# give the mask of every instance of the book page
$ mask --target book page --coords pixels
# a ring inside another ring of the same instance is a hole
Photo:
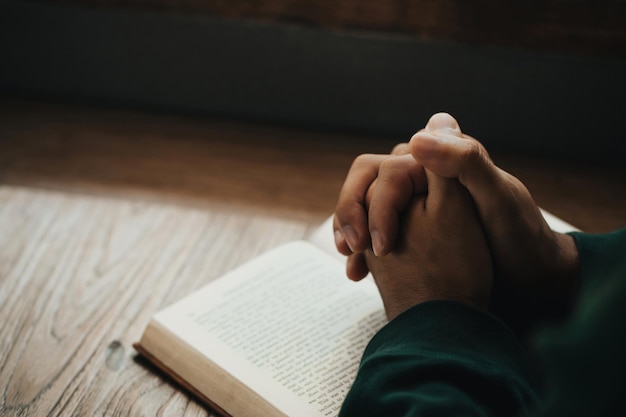
[[[289,416],[336,416],[355,377],[364,348],[371,338],[386,322],[382,304],[375,285],[370,282],[353,283],[345,277],[344,265],[306,242],[295,242],[283,246],[257,258],[158,314],[155,319],[176,334]]]
[[[331,215],[316,229],[310,235],[307,240],[345,265],[346,258],[344,255],[340,254],[336,248],[334,240],[333,219],[333,215]]]
[[[579,231],[581,230],[558,217],[542,209],[539,209],[542,215],[552,230],[562,233],[574,232],[575,231]]]

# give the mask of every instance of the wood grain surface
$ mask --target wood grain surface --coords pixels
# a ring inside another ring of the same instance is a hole
[[[342,134],[275,126],[209,119],[201,117],[110,108],[35,102],[0,98],[0,183],[158,202],[210,209],[219,207],[319,223],[332,213],[343,181],[353,159],[361,153],[388,153],[397,143],[408,141],[408,137],[382,137]],[[584,163],[563,159],[547,159],[542,157],[538,148],[536,157],[500,153],[491,155],[496,164],[523,180],[540,206],[588,232],[605,232],[626,225],[626,166]]]
[[[192,416],[213,415],[135,353],[131,345],[138,340],[153,313],[248,259],[283,242],[305,237],[327,217],[352,157],[353,147],[333,155],[329,150],[339,136],[324,140],[322,135],[259,126],[253,127],[224,122],[202,121],[171,116],[8,101],[0,105],[0,416]]]
[[[383,152],[399,139],[369,138],[153,113],[5,100],[0,101],[0,416],[199,416],[211,413],[135,355],[131,346],[140,336],[150,317],[158,310],[264,250],[307,235],[332,212],[337,193],[353,156],[364,151]],[[524,179],[541,206],[586,231],[604,231],[626,225],[626,195],[623,169],[583,166],[567,162],[494,155],[507,169]]]
[[[180,202],[201,207],[207,204],[236,204],[249,210],[279,212],[286,216],[320,221],[331,213],[344,178],[352,161],[361,152],[389,152],[394,144],[407,138],[396,139],[343,135],[164,114],[73,106],[59,106],[0,99],[0,180],[9,183],[48,188]]]
[[[131,344],[138,340],[151,315],[156,311],[255,255],[282,242],[303,237],[309,229],[305,223],[260,216],[243,215],[223,210],[195,210],[13,187],[3,185],[0,189],[0,340],[2,344],[0,351],[0,415],[7,416],[79,415],[83,416],[170,415],[206,415],[207,411],[135,356]]]

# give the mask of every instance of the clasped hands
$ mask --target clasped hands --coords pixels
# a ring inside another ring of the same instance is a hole
[[[487,311],[500,294],[512,294],[530,302],[559,303],[573,296],[578,270],[578,254],[572,237],[551,230],[526,187],[516,178],[496,166],[483,146],[475,139],[463,133],[455,119],[445,112],[433,115],[425,128],[416,133],[409,142],[397,145],[390,155],[361,155],[354,162],[348,173],[339,197],[334,218],[335,243],[339,252],[347,256],[347,276],[358,281],[371,271],[378,287],[389,319],[422,302],[437,300],[452,300]]]

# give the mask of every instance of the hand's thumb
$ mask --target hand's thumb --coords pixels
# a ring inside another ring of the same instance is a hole
[[[499,170],[493,163],[484,147],[476,140],[460,133],[456,121],[450,117],[449,121],[453,121],[448,128],[441,128],[441,120],[439,120],[437,130],[425,129],[415,134],[409,143],[409,147],[413,157],[427,169],[439,176],[447,178],[456,178],[468,189],[475,199],[485,192],[483,188],[492,186],[497,179]]]
[[[460,127],[458,123],[454,117],[447,113],[437,113],[430,117],[424,130],[432,132],[438,132],[444,134],[449,134],[455,136],[462,137],[462,133]]]
[[[440,113],[433,116],[425,129],[415,134],[409,143],[409,147],[413,157],[427,169],[438,176],[446,178],[455,178],[468,189],[477,205],[485,209],[490,205],[494,191],[501,183],[502,177],[500,169],[495,166],[483,146],[477,140],[462,134],[458,124],[452,116],[444,113]]]

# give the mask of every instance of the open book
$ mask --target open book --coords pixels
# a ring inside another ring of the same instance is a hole
[[[262,416],[266,417],[281,416],[308,417],[336,416],[356,374],[361,356],[369,340],[387,322],[374,281],[368,279],[355,283],[345,278],[345,266],[340,255],[336,254],[332,238],[332,224],[330,218],[306,241],[295,241],[276,248],[248,262],[153,316],[135,349],[220,414],[235,417]],[[557,231],[577,230],[549,213],[543,213],[549,224]]]

